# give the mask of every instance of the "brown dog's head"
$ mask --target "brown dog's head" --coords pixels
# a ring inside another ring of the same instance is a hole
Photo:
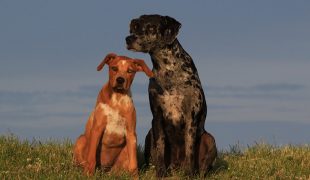
[[[109,53],[97,67],[97,71],[99,71],[103,68],[105,64],[109,64],[109,84],[112,88],[115,91],[121,93],[127,93],[130,88],[136,72],[141,71],[145,72],[145,74],[149,77],[153,77],[153,73],[145,63],[144,60],[137,59],[133,59],[125,56],[119,56],[113,53]]]

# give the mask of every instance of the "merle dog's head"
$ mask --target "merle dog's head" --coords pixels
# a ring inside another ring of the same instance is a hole
[[[134,51],[138,51],[147,53],[151,51],[155,48],[159,48],[167,45],[172,44],[176,37],[181,26],[181,24],[173,18],[168,16],[152,15],[143,15],[138,18],[131,21],[130,26],[130,35],[126,37],[127,49]]]

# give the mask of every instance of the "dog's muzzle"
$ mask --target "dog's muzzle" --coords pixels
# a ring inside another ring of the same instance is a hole
[[[127,45],[131,45],[137,38],[136,36],[132,35],[128,36],[126,38],[126,43]]]
[[[116,80],[117,84],[119,85],[123,85],[125,81],[126,80],[122,77],[118,77]]]
[[[125,90],[126,92],[125,82],[127,81],[122,77],[118,77],[115,79],[115,83],[113,89],[118,92],[123,93]]]

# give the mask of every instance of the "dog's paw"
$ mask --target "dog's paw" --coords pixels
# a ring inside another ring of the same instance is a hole
[[[182,168],[185,174],[185,175],[190,176],[191,176],[195,173],[194,166],[193,162],[188,160],[186,162],[186,159],[183,163],[183,164]]]
[[[160,168],[156,168],[156,176],[159,177],[165,177],[167,173],[167,172],[166,168],[162,167],[158,167]]]
[[[129,167],[128,171],[133,175],[137,175],[138,173],[138,168],[136,167],[129,168],[131,167]]]
[[[88,176],[92,176],[94,174],[95,168],[95,164],[96,166],[95,162],[93,163],[87,163],[89,162],[85,163],[84,172],[84,174]]]

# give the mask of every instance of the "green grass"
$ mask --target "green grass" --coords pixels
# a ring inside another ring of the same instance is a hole
[[[230,151],[226,152],[220,152],[214,168],[205,178],[208,179],[295,179],[310,179],[310,146],[289,146],[278,147],[260,143],[242,150],[236,146],[232,146]],[[86,179],[87,177],[83,175],[81,168],[73,166],[72,159],[72,142],[68,140],[58,141],[51,140],[42,142],[37,140],[27,141],[28,140],[21,141],[16,137],[12,135],[0,136],[0,179]],[[140,179],[156,179],[154,167],[147,169],[143,168],[142,147],[138,147],[139,155]],[[107,175],[97,169],[95,175],[89,179],[130,179],[129,175],[125,174],[121,176],[117,176]],[[181,171],[172,172],[172,179],[204,179],[199,175],[190,178],[185,176]]]

